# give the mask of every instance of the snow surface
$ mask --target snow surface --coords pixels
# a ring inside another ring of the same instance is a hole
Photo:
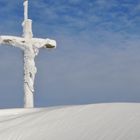
[[[107,104],[101,104],[87,105],[75,106],[59,107],[55,108],[21,109],[12,109],[0,110],[0,140],[140,140],[140,103],[109,103]]]

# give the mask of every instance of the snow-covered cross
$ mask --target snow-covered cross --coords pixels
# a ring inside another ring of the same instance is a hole
[[[23,28],[23,37],[11,36],[0,36],[0,44],[8,45],[20,48],[23,52],[24,56],[24,107],[26,108],[30,108],[34,107],[34,82],[37,69],[35,65],[35,56],[37,56],[40,48],[55,48],[56,46],[56,42],[55,40],[38,38],[33,38],[32,29],[32,20],[28,18],[28,0],[24,0],[24,20],[22,24]]]

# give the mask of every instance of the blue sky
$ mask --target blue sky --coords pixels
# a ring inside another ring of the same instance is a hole
[[[36,64],[38,68],[38,72],[36,77],[35,86],[36,91],[35,96],[35,106],[48,106],[81,104],[111,102],[140,102],[140,46],[140,30],[139,26],[140,22],[140,0],[80,0],[61,0],[57,1],[51,0],[29,0],[29,16],[33,21],[33,30],[34,36],[39,37],[56,39],[58,45],[57,49],[49,51],[47,50],[41,50],[39,55],[36,59]],[[22,107],[23,103],[23,86],[22,88],[23,80],[23,58],[22,53],[19,49],[6,46],[1,46],[0,53],[0,108],[13,107]],[[22,29],[21,24],[23,20],[23,6],[21,0],[16,0],[12,1],[6,0],[0,0],[0,34],[16,35],[21,36],[22,34]]]

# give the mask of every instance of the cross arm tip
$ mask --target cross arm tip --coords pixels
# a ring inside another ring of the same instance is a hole
[[[45,44],[44,43],[44,48],[56,48],[57,45],[55,40],[49,39],[47,37]]]
[[[56,48],[57,44],[56,41],[48,38],[44,39],[40,38],[33,38],[32,41],[33,41],[33,45],[37,47],[38,48],[47,48],[51,49],[52,48]]]

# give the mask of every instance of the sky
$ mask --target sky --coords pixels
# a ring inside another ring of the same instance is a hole
[[[38,37],[55,39],[57,42],[57,48],[53,50],[48,50],[42,49],[36,59],[36,65],[38,69],[35,81],[35,107],[41,107],[63,105],[88,104],[118,102],[140,102],[140,25],[140,0],[68,0],[61,0],[57,1],[53,0],[29,0],[29,18],[33,20],[33,31],[34,37]],[[0,108],[23,107],[23,54],[20,49],[9,46],[0,46]],[[23,0],[0,0],[0,35],[11,35],[22,36],[23,8]]]

